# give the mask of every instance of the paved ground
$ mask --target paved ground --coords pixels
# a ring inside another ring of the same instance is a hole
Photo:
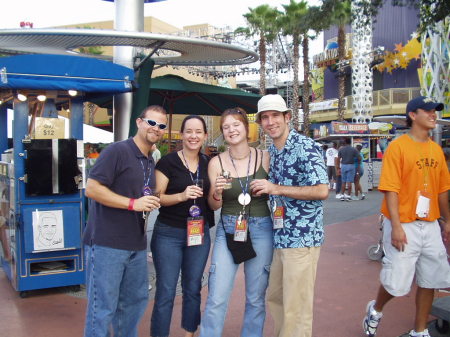
[[[378,241],[380,234],[378,227],[378,212],[381,196],[378,192],[370,192],[365,201],[340,202],[332,194],[325,204],[326,241],[322,249],[318,270],[315,300],[313,337],[362,337],[361,322],[366,303],[375,296],[378,285],[378,276],[381,262],[368,260],[366,251],[368,247]],[[24,336],[43,337],[56,336],[73,337],[82,335],[86,301],[81,292],[76,296],[60,289],[54,289],[35,291],[27,299],[21,299],[11,286],[4,273],[0,270],[0,336],[26,337]],[[402,336],[413,326],[414,306],[414,297],[412,291],[409,295],[392,301],[385,309],[384,316],[377,337],[393,337]],[[243,271],[240,267],[231,297],[223,337],[238,337],[243,317],[245,292]],[[181,296],[176,297],[170,336],[177,337],[185,336],[180,326]],[[139,329],[139,336],[148,336],[153,301],[150,302]],[[265,328],[264,337],[272,337],[273,323],[268,313]],[[202,309],[207,295],[207,286],[202,289]],[[433,337],[450,336],[437,334],[433,329],[431,333]],[[436,293],[437,297],[448,296],[444,293]],[[429,317],[432,329],[434,317]]]

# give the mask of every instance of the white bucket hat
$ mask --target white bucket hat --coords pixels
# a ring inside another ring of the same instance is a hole
[[[292,110],[288,108],[285,101],[281,95],[275,94],[269,94],[264,96],[258,101],[257,105],[258,109],[256,117],[256,122],[260,123],[260,116],[261,112],[268,111],[291,112],[292,112]]]

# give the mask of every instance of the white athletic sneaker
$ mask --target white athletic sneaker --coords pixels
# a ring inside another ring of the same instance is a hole
[[[366,196],[364,195],[366,194],[362,194],[360,198],[360,200],[364,200]]]
[[[344,197],[346,201],[348,201],[352,200],[351,196],[344,193]]]
[[[354,196],[352,196],[351,199],[352,201],[356,201],[360,200],[358,197]]]
[[[425,330],[421,332],[417,332],[413,330],[410,331],[409,336],[412,337],[431,337],[428,331],[428,329],[425,329]]]
[[[375,311],[373,307],[375,303],[375,300],[371,300],[373,301],[369,301],[366,307],[366,315],[363,320],[363,329],[365,333],[368,337],[375,337],[376,335],[377,328],[381,319],[383,314],[380,312]]]
[[[343,194],[338,193],[337,195],[336,193],[336,199],[341,199],[342,195]]]

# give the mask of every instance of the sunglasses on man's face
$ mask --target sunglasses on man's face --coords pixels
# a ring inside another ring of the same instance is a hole
[[[144,121],[149,125],[153,127],[156,126],[158,126],[159,129],[162,130],[166,129],[167,125],[162,123],[159,123],[153,120],[150,119],[140,118]]]

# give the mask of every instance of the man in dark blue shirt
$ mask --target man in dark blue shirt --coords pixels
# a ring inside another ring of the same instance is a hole
[[[151,154],[152,145],[162,139],[167,123],[166,111],[161,106],[150,106],[144,110],[136,120],[137,132],[134,137],[111,144],[102,152],[90,172],[86,188],[86,194],[91,200],[87,225],[84,236],[86,263],[86,282],[88,299],[84,337],[98,337],[109,336],[112,329],[114,336],[122,336],[137,337],[137,326],[146,308],[148,300],[148,276],[146,252],[147,243],[144,214],[159,207],[159,198],[151,195],[155,185],[154,164]]]
[[[361,159],[359,153],[355,148],[351,146],[351,138],[345,138],[345,145],[339,149],[338,154],[338,164],[337,169],[341,174],[342,183],[341,192],[341,201],[350,201],[351,199],[352,184],[355,179],[356,168],[355,170],[355,162],[360,163]],[[347,189],[348,194],[344,193]]]

